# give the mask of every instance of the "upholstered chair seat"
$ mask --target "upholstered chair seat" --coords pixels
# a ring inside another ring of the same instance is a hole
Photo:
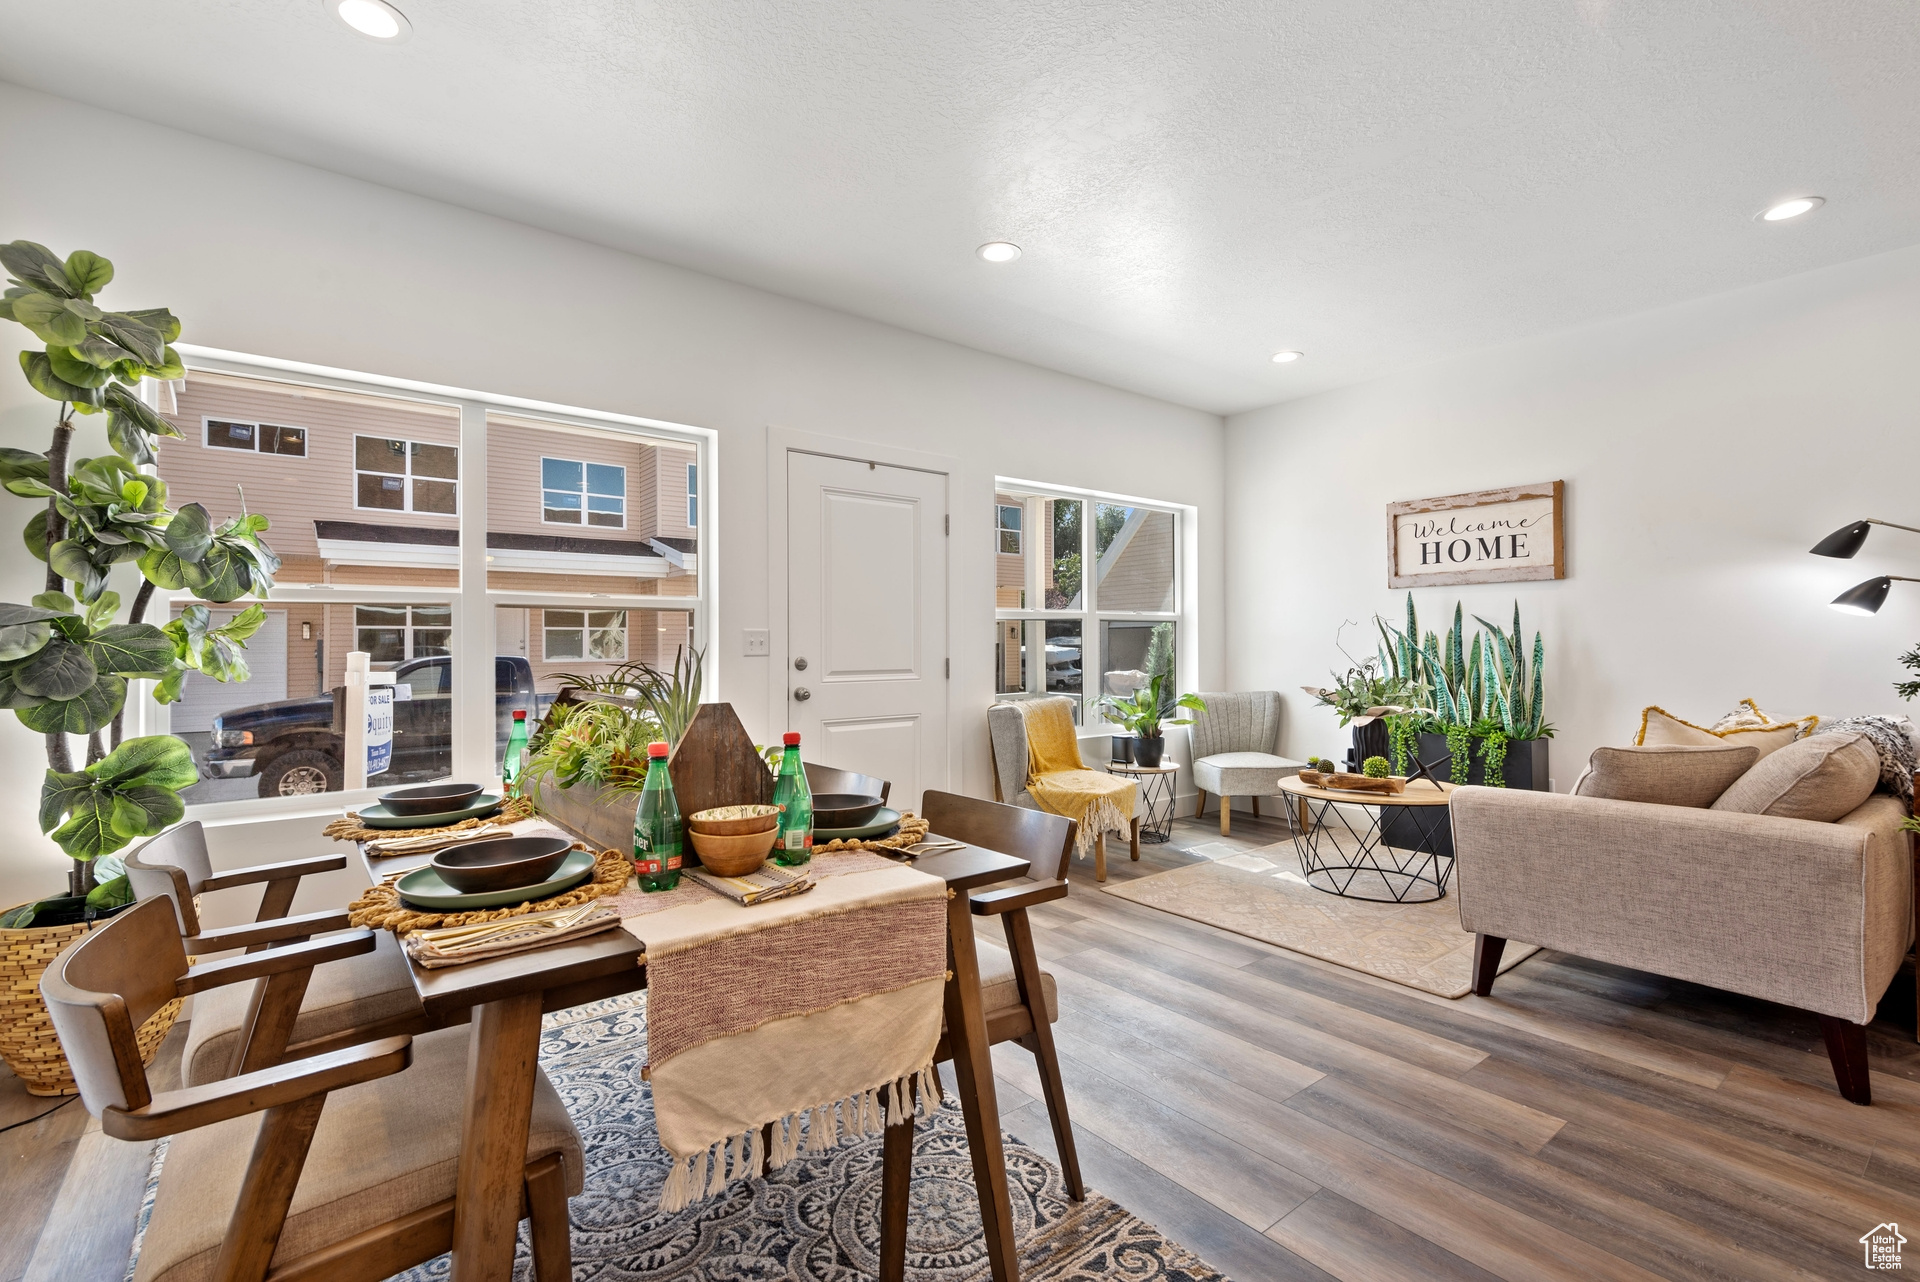
[[[1192,730],[1193,773],[1197,794],[1195,816],[1203,815],[1208,792],[1220,797],[1220,832],[1230,835],[1232,797],[1250,797],[1256,817],[1259,813],[1259,797],[1281,795],[1279,780],[1305,769],[1306,763],[1282,757],[1273,751],[1279,739],[1282,699],[1276,690],[1226,693],[1202,693],[1206,711],[1195,712]]]
[[[977,957],[981,983],[983,1011],[990,1022],[997,1012],[1020,1008],[1021,1002],[1012,956],[1005,947],[979,940],[977,944]],[[1051,973],[1043,970],[1040,974],[1048,1023],[1058,1023],[1057,981]]]

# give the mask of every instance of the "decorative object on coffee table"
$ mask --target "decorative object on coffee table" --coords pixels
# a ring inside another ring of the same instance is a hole
[[[1170,840],[1174,814],[1178,765],[1171,763],[1149,766],[1113,762],[1108,765],[1108,772],[1133,779],[1140,787],[1138,811],[1140,842],[1150,844],[1161,844]]]
[[[1304,878],[1315,888],[1338,896],[1396,903],[1426,902],[1444,897],[1453,862],[1450,846],[1443,852],[1434,838],[1449,829],[1448,804],[1453,785],[1408,785],[1403,792],[1368,794],[1340,791],[1290,778],[1280,781],[1282,790],[1306,803],[1307,821],[1293,838]]]

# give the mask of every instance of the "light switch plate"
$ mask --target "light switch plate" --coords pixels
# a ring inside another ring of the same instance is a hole
[[[769,655],[769,630],[762,628],[743,629],[744,643],[744,655],[748,657],[764,657]]]

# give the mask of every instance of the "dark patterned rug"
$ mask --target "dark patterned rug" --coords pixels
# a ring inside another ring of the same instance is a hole
[[[584,1192],[571,1200],[574,1278],[579,1282],[829,1282],[876,1277],[882,1156],[878,1137],[795,1161],[763,1180],[734,1183],[726,1192],[670,1216],[655,1211],[669,1165],[655,1133],[651,1092],[639,1075],[647,1054],[644,1000],[636,995],[549,1015],[542,1039],[541,1063],[582,1132],[588,1164]],[[1079,1205],[1069,1200],[1058,1168],[1009,1135],[1006,1155],[1023,1282],[1076,1282],[1115,1278],[1127,1282],[1227,1282],[1223,1274],[1098,1192]],[[960,1109],[953,1097],[917,1128],[906,1271],[913,1282],[968,1282],[989,1277],[979,1209]],[[398,1276],[395,1282],[428,1282],[448,1276],[444,1257]],[[531,1282],[532,1270],[523,1228],[515,1282]]]

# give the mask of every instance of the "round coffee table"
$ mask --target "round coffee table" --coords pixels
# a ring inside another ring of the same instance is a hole
[[[1293,776],[1279,780],[1281,789],[1298,800],[1301,815],[1293,836],[1303,876],[1317,890],[1343,897],[1395,903],[1429,902],[1444,897],[1454,858],[1436,848],[1435,835],[1449,831],[1448,800],[1456,785],[1414,780],[1399,794],[1334,790],[1308,784]],[[1366,817],[1357,822],[1353,810]]]

